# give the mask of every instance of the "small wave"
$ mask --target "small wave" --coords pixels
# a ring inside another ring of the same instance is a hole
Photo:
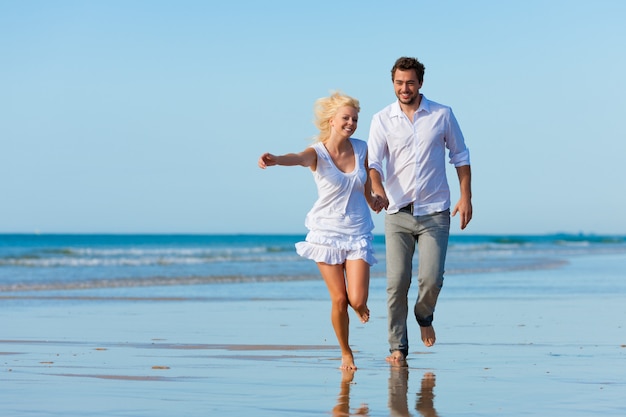
[[[530,243],[528,240],[520,237],[500,237],[502,238],[497,238],[493,239],[492,243],[499,245],[510,245],[521,246]]]
[[[74,256],[78,254],[78,251],[68,248],[52,248],[48,249],[43,249],[42,252],[46,254],[60,255],[69,256]]]
[[[0,259],[0,266],[40,268],[75,267],[115,267],[119,266],[128,267],[177,265],[193,265],[234,262],[245,263],[253,263],[291,261],[299,258],[294,254],[282,256],[274,254],[269,254],[265,256],[261,253],[256,254],[250,253],[246,255],[222,253],[197,256],[182,256],[178,253],[174,256],[160,255],[129,257],[91,257],[85,256],[63,257],[48,257],[26,256]]]
[[[0,258],[0,262],[11,263],[19,263],[19,260],[26,259],[88,258],[153,258],[157,257],[184,258],[196,257],[209,259],[214,258],[220,259],[262,254],[272,254],[295,251],[293,246],[286,247],[257,245],[245,247],[226,247],[222,246],[213,248],[208,247],[188,248],[171,248],[167,247],[149,248],[138,248],[134,247],[124,248],[97,248],[83,247],[61,248],[44,248],[17,255],[5,255]]]
[[[227,250],[212,251],[200,250],[181,251],[159,250],[149,251],[109,250],[89,250],[73,251],[71,256],[56,256],[29,253],[28,254],[0,256],[0,267],[55,268],[65,267],[69,268],[94,267],[142,267],[172,265],[182,265],[225,264],[234,263],[243,264],[266,263],[290,263],[303,261],[292,247],[288,250],[279,249],[271,250],[239,250],[235,251]]]
[[[587,248],[591,246],[592,244],[593,243],[587,240],[578,240],[574,241],[566,240],[556,240],[554,243],[557,245],[568,247],[582,247]]]

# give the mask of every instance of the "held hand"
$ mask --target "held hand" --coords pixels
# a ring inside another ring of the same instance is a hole
[[[374,210],[377,214],[381,212],[384,209],[386,209],[386,204],[384,199],[380,196],[376,196],[376,203],[374,209]]]
[[[460,226],[461,230],[465,229],[467,225],[468,225],[472,218],[472,205],[470,200],[460,199],[454,208],[453,213],[452,211],[452,216],[455,216],[457,212],[460,214]]]
[[[270,166],[273,166],[277,164],[276,157],[276,156],[267,152],[262,155],[261,156],[258,161],[258,166],[262,169],[264,169]]]
[[[379,214],[381,210],[386,209],[387,209],[389,203],[386,197],[375,194],[372,194],[372,197],[370,202],[370,206],[373,211]]]
[[[380,197],[376,195],[372,195],[367,201],[368,204],[371,209],[372,210],[377,213],[380,211],[380,207],[381,203],[380,201]]]

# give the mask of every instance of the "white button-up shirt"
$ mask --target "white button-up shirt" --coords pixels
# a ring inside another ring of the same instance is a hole
[[[414,120],[410,120],[402,111],[397,100],[373,116],[368,141],[369,167],[377,170],[385,183],[385,189],[389,202],[388,213],[392,214],[410,203],[414,204],[413,215],[423,215],[443,211],[450,208],[450,192],[446,176],[445,161],[446,147],[449,151],[449,162],[456,167],[470,165],[469,150],[465,145],[464,138],[451,108],[429,100],[422,95],[420,106],[414,116]],[[386,166],[383,170],[383,160],[386,160]]]

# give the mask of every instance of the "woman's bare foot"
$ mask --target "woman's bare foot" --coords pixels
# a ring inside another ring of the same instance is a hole
[[[425,346],[430,347],[434,345],[436,340],[434,328],[432,326],[429,326],[425,327],[420,327],[421,335],[422,340]]]
[[[354,365],[354,360],[353,356],[350,352],[349,354],[342,354],[342,362],[340,368],[340,369],[345,370],[356,370],[357,368],[355,364]]]
[[[370,315],[370,311],[368,307],[364,306],[363,308],[359,310],[355,310],[356,313],[362,323],[366,323],[369,321]]]
[[[394,350],[386,359],[386,361],[390,363],[391,365],[396,366],[405,366],[406,364],[406,360],[405,356],[401,351],[397,350]]]

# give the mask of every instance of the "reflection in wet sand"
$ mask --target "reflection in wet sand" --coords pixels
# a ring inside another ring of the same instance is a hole
[[[405,366],[390,366],[390,376],[388,382],[388,389],[389,393],[388,398],[388,406],[390,410],[390,416],[395,417],[406,417],[411,416],[408,410],[407,392],[408,390],[408,380],[409,368]]]
[[[347,417],[355,415],[364,416],[369,416],[369,408],[367,404],[363,404],[357,409],[351,412],[350,407],[350,386],[353,380],[355,370],[342,370],[342,380],[336,406],[332,409],[332,415],[335,417]]]
[[[435,386],[435,375],[430,372],[426,372],[422,379],[420,392],[417,392],[416,409],[423,417],[437,417],[438,415],[434,407],[434,400],[435,396],[433,390]]]
[[[389,393],[388,402],[391,417],[411,417],[413,416],[409,411],[407,394],[408,390],[409,367],[402,367],[390,366],[390,376],[388,382],[388,389]],[[435,375],[430,372],[426,372],[423,376],[420,390],[416,395],[416,403],[415,408],[422,417],[437,417],[438,415],[434,407],[434,395],[433,390],[435,386]]]

